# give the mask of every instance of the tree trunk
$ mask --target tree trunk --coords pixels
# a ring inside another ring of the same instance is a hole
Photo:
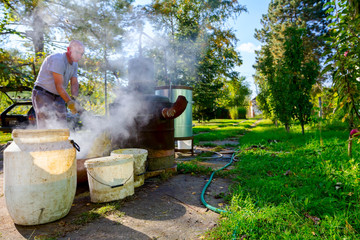
[[[304,134],[304,123],[301,123],[302,133],[303,136]]]
[[[40,10],[37,6],[34,10],[33,21],[33,30],[31,34],[32,39],[34,47],[35,53],[36,58],[43,56],[44,48],[44,32],[45,24],[43,20],[40,15]]]
[[[322,101],[321,97],[318,98],[319,104],[319,117],[322,118],[323,117],[322,108]]]
[[[285,124],[285,128],[288,133],[290,132],[290,126],[287,124]]]

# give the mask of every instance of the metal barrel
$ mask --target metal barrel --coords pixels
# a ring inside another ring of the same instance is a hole
[[[147,111],[143,113],[135,119],[135,124],[128,130],[132,133],[129,138],[125,139],[113,137],[112,145],[121,148],[142,148],[148,150],[147,162],[146,166],[148,171],[154,171],[173,167],[175,163],[174,158],[174,150],[175,146],[174,139],[174,120],[170,119],[163,119],[161,116],[161,110],[164,108],[168,108],[172,106],[172,104],[167,97],[152,95],[147,95],[145,96],[139,96],[139,101],[141,101],[148,106]]]
[[[187,106],[184,112],[178,117],[174,121],[174,138],[185,138],[193,136],[192,125],[192,111],[193,93],[192,95],[193,90],[191,87],[183,86],[171,86],[171,93],[169,86],[155,87],[155,95],[169,97],[171,103],[175,102],[178,96],[181,95],[185,97],[188,102]]]

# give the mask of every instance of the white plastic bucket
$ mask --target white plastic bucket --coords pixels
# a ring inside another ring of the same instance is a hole
[[[85,166],[87,170],[88,181],[90,190],[90,194],[91,202],[98,203],[104,202],[108,202],[118,200],[134,194],[134,176],[133,171],[134,160],[131,155],[116,155],[112,156],[96,158],[85,161]]]
[[[127,155],[129,154],[133,156],[134,160],[134,188],[139,187],[143,185],[145,180],[146,165],[146,161],[148,153],[149,152],[145,149],[132,148],[128,148],[126,149],[121,149],[115,150],[111,152],[111,156],[118,155],[118,154]]]
[[[67,215],[72,205],[76,190],[76,153],[75,149],[68,139],[69,135],[69,129],[34,130],[25,130],[17,129],[12,132],[13,142],[4,150],[4,183],[6,204],[9,214],[15,223],[21,225],[34,225],[48,223],[59,219]]]

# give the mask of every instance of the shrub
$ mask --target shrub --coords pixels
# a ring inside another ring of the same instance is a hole
[[[236,119],[246,119],[247,109],[244,107],[231,107],[230,109],[229,107],[229,112],[231,119],[235,120]]]

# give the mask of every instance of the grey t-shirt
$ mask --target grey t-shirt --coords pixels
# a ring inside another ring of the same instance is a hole
[[[59,95],[56,89],[54,79],[52,73],[53,72],[63,75],[64,80],[63,83],[64,88],[66,89],[71,77],[77,77],[77,70],[78,64],[74,61],[72,65],[67,61],[66,53],[56,53],[46,57],[40,69],[39,73],[35,82],[35,85],[40,86],[49,91],[55,94]]]

